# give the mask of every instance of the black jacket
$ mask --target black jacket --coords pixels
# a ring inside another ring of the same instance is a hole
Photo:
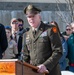
[[[2,58],[2,54],[6,49],[8,45],[6,34],[4,26],[1,24],[0,25],[0,60]]]

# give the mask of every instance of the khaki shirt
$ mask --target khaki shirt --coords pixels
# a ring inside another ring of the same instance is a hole
[[[9,59],[14,58],[17,53],[18,55],[17,45],[15,41],[14,40],[10,40],[8,43],[8,47],[3,54],[3,59]]]

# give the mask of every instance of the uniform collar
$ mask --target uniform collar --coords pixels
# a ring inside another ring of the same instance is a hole
[[[37,28],[32,27],[32,31],[36,30],[37,32],[40,26],[41,22],[40,23]]]

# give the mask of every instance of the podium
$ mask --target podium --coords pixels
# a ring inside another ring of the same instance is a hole
[[[39,69],[38,68],[38,67],[32,65],[25,62],[22,62],[17,59],[4,59],[0,60],[0,75],[44,75],[44,74],[36,72],[35,70]]]

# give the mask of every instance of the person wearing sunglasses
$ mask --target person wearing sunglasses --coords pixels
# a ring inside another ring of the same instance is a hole
[[[69,65],[69,71],[72,71],[74,74],[74,22],[71,23],[72,29],[72,33],[68,39],[67,41],[68,45],[68,53]]]
[[[20,36],[18,35],[19,29],[18,24],[19,26],[17,18],[12,18],[11,21],[10,25],[11,25],[12,38],[14,39],[17,44],[17,48],[19,49],[18,43],[19,39]],[[17,53],[16,58],[18,58],[18,54]],[[18,52],[19,54],[19,51]]]
[[[18,46],[18,57],[21,61],[21,52],[22,54],[21,50],[22,52],[22,47],[24,43],[24,40],[25,34],[21,35],[19,35]],[[23,19],[19,18],[17,18],[19,31],[20,32],[24,30],[24,26],[23,28],[24,24],[24,23]]]
[[[72,28],[70,24],[66,26],[66,28],[65,32],[62,33],[62,34],[66,40],[67,40],[72,33]]]
[[[24,27],[22,26],[24,26],[24,22],[23,19],[19,18],[18,19],[17,18],[18,22],[19,31],[22,31]]]
[[[11,21],[10,25],[11,25],[12,30],[12,34],[17,33],[19,29],[18,26],[18,22],[16,18],[12,18]]]

